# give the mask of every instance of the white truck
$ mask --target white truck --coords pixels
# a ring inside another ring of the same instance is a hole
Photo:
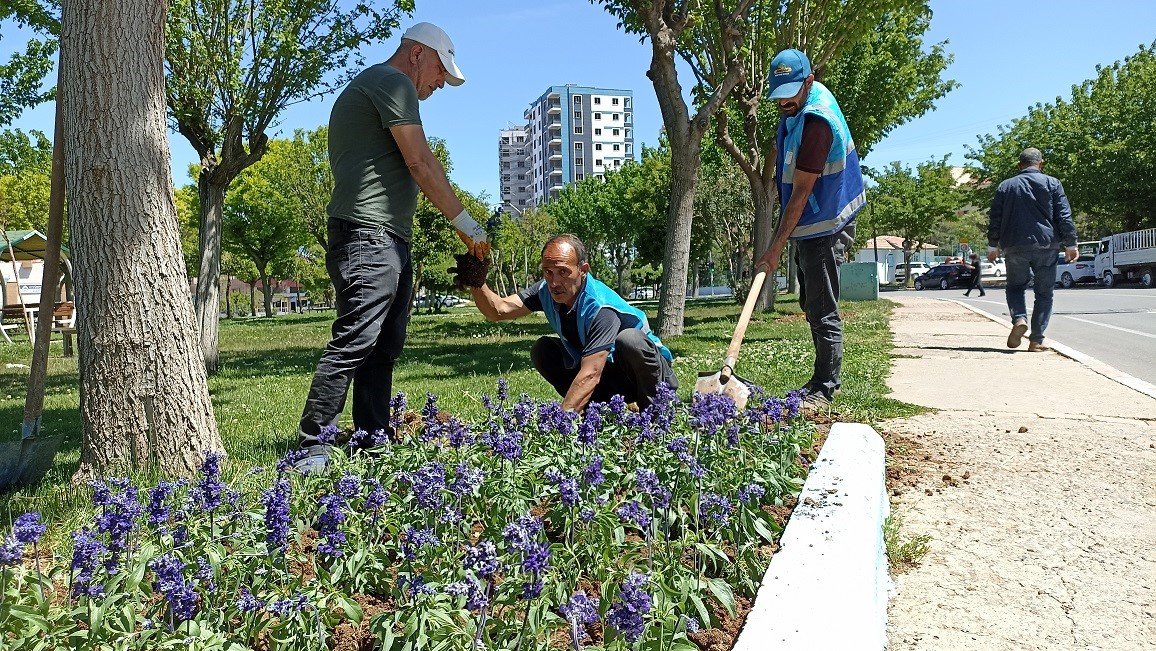
[[[1156,281],[1156,228],[1147,229],[1115,234],[1101,239],[1095,262],[1096,271],[1104,286],[1111,287],[1124,280],[1137,281],[1144,287],[1152,287]]]

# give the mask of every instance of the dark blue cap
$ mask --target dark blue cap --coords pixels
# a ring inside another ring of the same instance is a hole
[[[804,53],[796,49],[788,49],[778,53],[772,61],[769,79],[769,99],[786,99],[795,96],[799,91],[803,83],[812,72],[810,61]]]

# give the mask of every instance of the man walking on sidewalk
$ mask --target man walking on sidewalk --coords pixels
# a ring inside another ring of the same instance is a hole
[[[1028,147],[1020,154],[1019,173],[999,184],[993,199],[988,228],[988,260],[994,262],[1002,250],[1006,263],[1007,284],[1006,298],[1013,325],[1007,341],[1008,348],[1018,348],[1028,327],[1025,290],[1034,273],[1034,300],[1028,350],[1032,352],[1049,350],[1043,344],[1045,330],[1051,316],[1058,255],[1061,245],[1065,250],[1065,259],[1070,263],[1078,258],[1076,231],[1069,204],[1060,181],[1042,172],[1043,160],[1040,150]]]
[[[816,352],[813,375],[802,389],[806,395],[805,407],[817,411],[829,405],[840,385],[843,350],[843,330],[837,303],[840,291],[838,265],[845,260],[846,245],[854,240],[854,217],[867,201],[858,155],[848,124],[832,92],[814,78],[808,57],[796,48],[777,53],[770,66],[769,98],[776,101],[782,117],[778,125],[776,170],[782,218],[769,247],[756,264],[773,278],[788,240],[794,241],[799,278],[799,301],[809,323]]]

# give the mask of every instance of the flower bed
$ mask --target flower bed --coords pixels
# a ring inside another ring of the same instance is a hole
[[[589,407],[582,415],[564,412],[556,402],[512,401],[502,380],[494,397],[484,397],[489,417],[470,425],[439,411],[433,395],[410,420],[394,422],[395,437],[355,431],[325,475],[302,477],[291,471],[292,453],[272,470],[255,469],[229,486],[221,481],[219,456],[209,456],[198,479],[140,488],[121,478],[94,484],[95,521],[73,532],[71,563],[58,562],[37,544],[45,528],[35,513],[22,516],[0,546],[3,581],[0,622],[5,648],[214,649],[628,649],[697,649],[693,642],[757,589],[779,526],[768,512],[801,486],[800,450],[810,446],[813,426],[797,416],[799,399],[756,396],[742,414],[726,396],[698,396],[689,405],[664,389],[651,407],[634,413],[619,399]],[[405,414],[405,396],[394,398],[394,414]]]

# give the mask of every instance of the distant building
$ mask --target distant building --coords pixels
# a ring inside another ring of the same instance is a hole
[[[878,262],[880,266],[879,273],[880,283],[891,283],[896,269],[904,264],[903,249],[903,237],[891,235],[881,235],[867,241],[862,248],[858,249],[854,258],[853,262]],[[922,262],[933,267],[936,261],[935,252],[938,247],[936,244],[925,243],[912,251],[911,262]]]
[[[503,211],[519,214],[526,209],[554,198],[564,185],[591,177],[601,178],[606,172],[619,168],[625,161],[634,159],[633,91],[568,85],[551,87],[525,110],[526,126],[501,130],[499,138],[499,157]]]

